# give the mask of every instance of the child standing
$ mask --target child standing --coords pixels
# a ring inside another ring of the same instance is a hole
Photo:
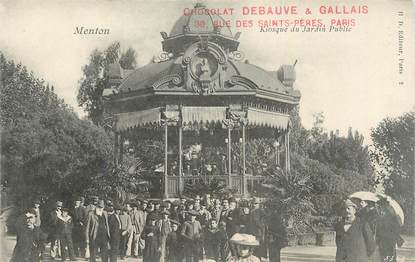
[[[166,242],[167,260],[169,262],[183,261],[182,260],[182,252],[183,246],[181,242],[179,237],[180,237],[178,232],[177,231],[180,225],[179,221],[174,220],[170,220],[171,224],[171,227],[172,231],[168,234]]]
[[[66,208],[62,208],[61,212],[62,210],[61,216],[58,216],[57,222],[57,226],[61,247],[62,261],[65,261],[68,254],[69,252],[69,257],[71,261],[75,261],[74,250],[73,248],[72,235],[73,224],[72,219],[69,215],[69,210]]]

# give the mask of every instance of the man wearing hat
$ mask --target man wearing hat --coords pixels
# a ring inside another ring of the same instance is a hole
[[[156,222],[157,218],[158,217],[151,213],[147,215],[147,224],[144,229],[141,235],[141,237],[145,242],[145,246],[143,252],[143,262],[151,262],[158,261],[159,257],[159,243],[158,239],[156,235]]]
[[[57,227],[58,217],[60,217],[62,213],[61,211],[63,204],[61,201],[57,201],[55,205],[55,209],[51,212],[50,217],[50,237],[51,245],[50,250],[52,259],[53,258],[55,258],[59,252],[58,247],[58,243],[59,236]]]
[[[44,234],[39,227],[35,226],[36,216],[36,211],[32,208],[25,211],[23,215],[17,219],[16,234],[17,232],[16,244],[10,261],[13,262],[31,261],[35,262],[40,261],[40,256],[43,249],[45,238]]]
[[[365,262],[370,261],[369,258],[373,253],[376,247],[375,239],[371,237],[373,234],[367,221],[366,221],[360,217],[356,216],[357,205],[348,198],[344,203],[345,212],[343,220],[335,227],[336,231],[336,244],[337,248],[336,253],[336,262]]]
[[[36,215],[35,213],[36,217],[35,226],[39,227],[41,226],[41,222],[40,205],[40,200],[35,200],[33,204],[33,210],[34,208]]]
[[[196,219],[198,212],[194,211],[195,210],[191,210],[187,212],[190,219],[183,224],[181,231],[181,235],[184,240],[184,244],[185,258],[187,262],[195,262],[199,261],[201,253],[200,250],[200,241],[202,230],[201,224]]]
[[[119,249],[121,233],[121,225],[119,217],[120,206],[116,205],[114,207],[110,206],[107,211],[108,217],[109,232],[110,236],[109,242],[110,246],[110,262],[116,262],[119,253]],[[117,214],[115,211],[117,208]]]
[[[215,199],[214,204],[210,211],[212,219],[216,220],[216,221],[218,225],[221,217],[221,214],[222,210],[221,203],[220,199]]]
[[[235,246],[236,252],[233,256],[227,259],[227,261],[236,262],[260,262],[261,260],[257,257],[253,255],[253,251],[259,244],[259,243],[253,235],[237,233],[233,235],[229,241]]]
[[[121,224],[121,233],[120,252],[120,256],[123,260],[125,256],[130,254],[127,254],[128,244],[128,240],[130,235],[132,231],[132,224],[130,215],[128,213],[128,207],[124,206],[122,210],[122,212],[119,216],[119,217]]]
[[[85,250],[86,246],[85,239],[85,226],[87,218],[87,213],[85,208],[82,204],[82,200],[79,196],[75,201],[73,211],[73,221],[74,225],[73,234],[73,243],[75,255],[79,257],[84,257],[85,255]]]
[[[179,208],[178,210],[180,203],[178,200],[176,200],[171,203],[172,206],[170,212],[170,218],[174,220],[179,220]]]
[[[108,245],[110,236],[109,229],[107,213],[104,210],[104,201],[99,201],[94,211],[89,211],[86,227],[86,239],[87,247],[89,244],[90,256],[90,262],[96,262],[96,253],[98,249],[100,249],[101,259],[102,262],[108,262]]]
[[[166,261],[166,241],[168,234],[173,231],[172,230],[171,223],[169,217],[170,213],[168,210],[165,210],[161,211],[161,219],[157,221],[156,226],[156,230],[157,236],[159,240],[160,258],[160,262],[162,262]]]
[[[147,216],[148,214],[147,209],[148,201],[144,199],[142,200],[141,201],[141,207],[137,212],[138,221],[137,230],[138,228],[137,234],[139,238],[138,239],[137,254],[138,256],[142,256],[142,252],[144,248],[144,240],[140,237],[146,224]]]
[[[259,247],[255,249],[254,254],[258,257],[266,257],[265,233],[266,231],[266,219],[265,213],[263,209],[260,205],[261,203],[259,199],[258,198],[254,198],[252,202],[252,209],[250,212],[250,218],[251,234],[253,234],[259,242]]]
[[[91,196],[88,202],[89,202],[85,209],[87,214],[91,213],[90,212],[95,210],[96,206],[98,203],[98,197],[94,196]]]

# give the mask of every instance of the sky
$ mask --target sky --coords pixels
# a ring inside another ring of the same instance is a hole
[[[338,1],[204,1],[209,8],[234,8],[234,14],[223,17],[231,21],[233,33],[241,32],[239,49],[250,62],[267,70],[276,70],[283,64],[293,64],[297,59],[295,88],[301,91],[300,114],[305,128],[311,128],[314,114],[322,111],[325,116],[324,128],[329,131],[338,129],[344,136],[350,126],[364,135],[366,143],[370,143],[370,130],[386,117],[395,117],[415,108],[415,44],[413,2],[404,0]],[[0,49],[7,57],[25,65],[37,75],[55,86],[55,92],[74,108],[81,117],[86,114],[77,105],[76,98],[82,66],[86,64],[91,53],[95,48],[104,49],[112,42],[119,41],[123,49],[133,47],[138,53],[138,65],[143,66],[161,51],[161,31],[169,33],[174,23],[183,13],[184,8],[192,8],[194,1],[93,0],[0,0]],[[248,28],[235,27],[236,20],[254,20],[255,26],[258,21],[268,19],[321,19],[326,25],[333,19],[355,19],[351,32],[277,33],[260,33],[259,26]],[[298,14],[266,16],[262,15],[241,15],[243,6],[297,6]],[[354,6],[368,6],[367,14],[320,14],[321,5],[338,7],[340,12],[346,12]],[[89,28],[110,28],[110,35],[84,35],[74,34],[76,27]],[[403,53],[399,56],[399,30],[403,31]],[[403,58],[403,73],[399,74],[399,58]],[[312,15],[304,15],[305,8],[311,8]],[[404,22],[399,28],[398,19]],[[398,16],[399,11],[403,11],[403,17]]]

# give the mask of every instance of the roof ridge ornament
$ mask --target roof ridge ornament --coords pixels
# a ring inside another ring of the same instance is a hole
[[[206,8],[206,5],[202,2],[197,2],[194,6],[194,8]]]

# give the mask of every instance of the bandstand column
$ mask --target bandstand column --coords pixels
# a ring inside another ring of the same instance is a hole
[[[228,173],[229,177],[231,176],[232,168],[231,169],[232,161],[232,147],[231,142],[232,144],[231,133],[232,129],[231,126],[228,126]],[[229,181],[230,183],[230,180]]]
[[[179,145],[178,149],[179,153],[179,166],[178,170],[179,174],[179,192],[181,193],[183,189],[182,182],[183,182],[182,178],[183,172],[183,156],[182,145],[183,129],[181,124],[179,124]]]
[[[116,132],[114,132],[114,163],[117,167],[118,164],[119,150],[119,134]]]
[[[285,168],[288,173],[290,173],[290,144],[289,139],[290,133],[290,129],[288,129],[285,135],[285,155]]]
[[[119,163],[122,163],[123,159],[124,147],[124,138],[122,134],[120,134],[119,137],[119,153],[118,151],[119,156],[118,159]]]
[[[247,193],[247,189],[246,172],[246,126],[243,122],[242,125],[242,184],[242,195],[244,195]]]
[[[167,168],[168,162],[168,125],[166,121],[164,128],[164,141],[165,145],[164,156],[164,193],[163,198],[167,198],[168,197],[167,186],[168,166]]]

